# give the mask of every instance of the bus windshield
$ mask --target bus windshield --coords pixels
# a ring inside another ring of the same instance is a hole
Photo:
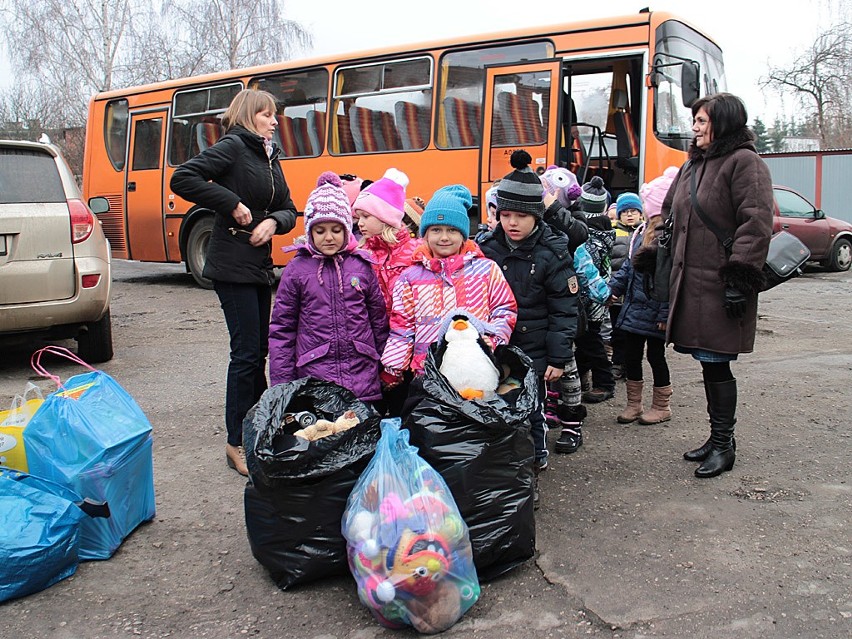
[[[699,95],[707,95],[727,90],[721,48],[680,22],[669,20],[657,28],[654,65],[662,65],[663,72],[658,75],[654,101],[655,123],[655,133],[659,140],[672,148],[686,150],[692,138],[692,115],[690,106],[682,104],[682,61],[696,61],[699,65]]]

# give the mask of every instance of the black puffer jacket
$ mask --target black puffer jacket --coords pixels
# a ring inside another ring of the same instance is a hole
[[[535,230],[513,251],[509,246],[501,225],[484,237],[480,245],[484,254],[499,265],[516,298],[518,309],[518,319],[509,343],[522,349],[532,360],[537,373],[543,375],[548,365],[562,369],[573,355],[573,340],[576,336],[579,292],[567,235],[540,221]]]
[[[235,125],[219,141],[176,169],[171,180],[171,189],[181,197],[215,212],[214,222],[203,273],[207,279],[236,283],[273,284],[271,242],[256,248],[249,243],[250,231],[268,217],[274,218],[277,225],[276,234],[288,233],[294,227],[296,211],[278,159],[278,149],[268,158],[261,136]],[[252,220],[248,226],[240,227],[231,214],[240,201],[251,210]]]
[[[569,209],[562,207],[558,201],[554,201],[546,210],[543,217],[544,221],[555,230],[565,234],[568,238],[568,249],[572,258],[577,247],[587,241],[589,233],[585,214],[578,209]]]

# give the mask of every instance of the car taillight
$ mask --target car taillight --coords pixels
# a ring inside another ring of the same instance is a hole
[[[75,199],[69,199],[67,202],[70,214],[71,234],[71,239],[73,244],[79,243],[87,239],[91,234],[94,227],[94,218],[91,212],[82,201]]]

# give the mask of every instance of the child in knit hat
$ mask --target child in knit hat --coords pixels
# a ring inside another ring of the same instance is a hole
[[[485,257],[476,243],[468,239],[470,220],[468,212],[472,205],[471,191],[461,185],[451,185],[439,189],[427,203],[420,221],[420,232],[423,240],[414,251],[412,265],[399,276],[394,287],[391,316],[391,333],[382,356],[382,363],[385,369],[382,380],[388,385],[398,384],[405,370],[421,375],[429,345],[437,340],[442,321],[448,313],[462,307],[470,314],[488,325],[491,332],[482,336],[492,348],[508,343],[517,318],[517,308],[513,294],[498,266]]]
[[[306,241],[282,273],[273,309],[269,335],[270,379],[273,385],[309,376],[335,383],[350,390],[363,402],[376,402],[382,398],[379,376],[379,356],[386,343],[389,329],[384,300],[368,256],[358,250],[350,229],[351,219],[350,206],[340,178],[331,171],[319,175],[316,189],[309,195],[304,214]]]
[[[535,449],[536,474],[547,467],[546,426],[543,412],[546,384],[560,379],[567,369],[577,380],[573,356],[573,341],[577,334],[577,321],[579,284],[574,271],[568,236],[542,221],[545,210],[543,199],[544,189],[538,177],[529,167],[531,157],[525,150],[518,150],[511,155],[510,163],[515,169],[501,180],[496,193],[498,226],[479,243],[484,254],[500,266],[515,296],[518,306],[518,320],[509,343],[522,349],[532,360],[539,379],[539,405],[530,418]]]
[[[653,277],[653,273],[645,273],[643,268],[634,268],[636,261],[641,261],[643,254],[656,253],[655,232],[660,220],[662,202],[678,171],[677,167],[668,167],[663,175],[642,186],[640,190],[647,222],[637,228],[632,239],[628,258],[611,282],[612,301],[623,295],[624,301],[614,326],[624,333],[624,369],[626,381],[627,405],[617,419],[621,423],[630,423],[637,420],[642,424],[654,424],[670,420],[672,415],[670,404],[672,389],[669,371],[665,355],[665,329],[668,318],[668,303],[657,302],[646,294],[645,277]],[[642,368],[643,354],[647,348],[647,361],[651,366],[654,384],[651,408],[646,411],[643,405],[643,373]],[[632,206],[636,201],[629,199]]]
[[[389,168],[383,177],[364,188],[357,196],[353,204],[353,210],[362,238],[360,245],[370,253],[373,259],[373,264],[386,305],[389,316],[391,308],[393,287],[398,277],[411,263],[411,257],[416,244],[404,223],[406,194],[405,190],[409,182],[408,175],[394,168]]]
[[[611,258],[611,268],[613,275],[617,273],[627,258],[634,233],[636,229],[643,220],[643,204],[641,198],[634,193],[626,192],[620,195],[610,208],[615,211],[615,219],[612,224],[615,235]],[[613,327],[611,339],[612,353],[611,357],[613,377],[618,380],[623,378],[624,348],[624,335],[619,329],[614,328],[621,308],[621,303],[620,299],[610,305],[609,311],[610,320]]]

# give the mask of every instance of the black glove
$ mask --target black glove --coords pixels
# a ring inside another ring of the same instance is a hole
[[[725,290],[725,299],[724,306],[728,317],[732,319],[740,319],[745,316],[747,300],[746,295],[738,289],[734,287],[728,286]]]

